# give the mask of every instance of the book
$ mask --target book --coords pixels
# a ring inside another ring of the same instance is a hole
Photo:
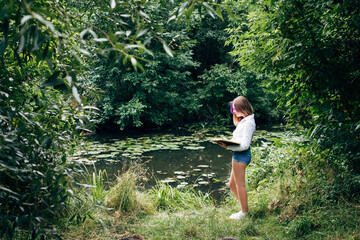
[[[241,145],[240,144],[240,142],[235,141],[231,140],[218,138],[214,138],[213,140],[212,138],[212,141],[221,146],[225,148],[227,148],[227,146]],[[224,145],[225,143],[225,147]]]

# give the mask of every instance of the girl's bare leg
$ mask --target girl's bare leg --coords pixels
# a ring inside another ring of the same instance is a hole
[[[232,171],[229,184],[236,197],[240,203],[243,214],[244,213],[248,212],[248,204],[247,193],[245,185],[245,170],[247,165],[243,163],[232,161]]]
[[[235,196],[239,202],[240,204],[240,199],[236,184],[235,182],[235,178],[233,169],[232,169],[230,178],[229,182],[229,186],[233,192]]]

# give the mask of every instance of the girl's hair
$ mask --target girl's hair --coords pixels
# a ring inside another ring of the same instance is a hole
[[[247,115],[249,115],[253,114],[253,108],[249,101],[244,97],[242,96],[238,96],[233,100],[236,110],[243,113]]]

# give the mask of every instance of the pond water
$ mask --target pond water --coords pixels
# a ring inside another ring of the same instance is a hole
[[[115,181],[116,177],[123,171],[124,163],[131,161],[135,161],[142,164],[148,173],[147,176],[143,176],[146,188],[151,188],[158,181],[168,184],[174,187],[181,188],[187,186],[192,186],[196,189],[205,192],[211,193],[215,199],[219,199],[227,190],[226,186],[231,170],[231,152],[211,142],[211,138],[216,137],[231,138],[233,127],[212,127],[182,133],[148,134],[130,137],[105,134],[96,135],[89,137],[84,145],[70,160],[80,162],[88,166],[89,170],[94,170],[94,165],[97,170],[106,170],[109,181]],[[287,131],[283,126],[273,126],[269,128],[256,130],[252,148],[263,147],[270,144],[277,139],[281,139],[285,135]]]

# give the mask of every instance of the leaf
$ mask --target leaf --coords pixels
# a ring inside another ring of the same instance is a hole
[[[96,42],[106,42],[109,40],[106,38],[94,38],[93,40]]]
[[[224,19],[222,15],[221,11],[219,7],[217,7],[216,10],[217,15],[222,19],[223,22],[224,20]]]
[[[176,19],[176,16],[174,15],[170,17],[167,22],[168,23],[171,21]]]
[[[140,16],[142,16],[150,20],[150,18],[147,14],[140,10],[139,12]]]
[[[19,194],[7,188],[0,185],[0,190],[7,191],[5,192],[11,193],[15,195],[19,195]]]
[[[51,29],[51,31],[53,31],[54,33],[55,29],[53,25],[50,21],[45,20],[42,16],[36,13],[33,13],[34,17],[40,21],[42,23]]]
[[[82,108],[85,109],[91,109],[95,110],[100,111],[100,109],[96,107],[90,106],[86,106]]]
[[[90,52],[87,51],[87,50],[77,47],[75,48],[81,53],[86,54],[84,55],[90,56]]]
[[[359,121],[356,123],[357,125],[355,129],[355,131],[359,129],[360,127],[360,121]]]
[[[87,184],[76,183],[77,185],[82,186],[88,188],[96,188],[96,186]]]
[[[110,0],[110,5],[111,9],[114,9],[116,7],[116,3],[115,0]]]
[[[224,6],[227,12],[230,16],[232,18],[234,18],[234,16],[232,12],[229,7],[230,6],[225,6],[227,5]]]
[[[173,54],[170,48],[165,41],[162,41],[163,45],[163,47],[166,52],[169,56],[173,57]]]
[[[96,205],[96,206],[101,208],[105,210],[114,210],[114,208],[108,208],[104,206],[100,205]]]
[[[52,138],[50,137],[46,137],[48,138],[45,138],[41,145],[45,147],[47,149],[49,149],[52,143]]]
[[[20,54],[22,52],[25,44],[25,37],[22,35],[21,34],[20,41],[18,51]]]
[[[148,53],[149,55],[154,56],[154,54],[149,50],[145,47],[141,45],[127,45],[124,49],[124,50],[128,49],[137,48],[144,50],[144,52]]]
[[[194,9],[194,4],[193,4],[188,8],[189,9],[185,11],[185,15],[187,19],[190,19],[190,17]]]
[[[68,76],[65,77],[66,81],[67,79],[68,86],[71,86],[72,84],[72,77],[68,75]]]
[[[144,29],[142,30],[138,33],[136,37],[139,37],[145,34],[148,30],[149,29]]]
[[[21,24],[23,24],[27,21],[32,18],[32,15],[25,15],[21,20]]]
[[[80,34],[80,36],[83,40],[84,38],[85,37],[87,33],[91,34],[93,37],[97,39],[98,37],[96,33],[91,29],[87,29],[83,30]]]
[[[72,93],[74,97],[77,101],[80,105],[81,104],[81,100],[79,96],[77,88],[74,86],[72,88]]]
[[[186,1],[180,6],[179,11],[180,15],[184,10],[186,6],[189,2],[190,1]]]
[[[131,63],[133,66],[136,71],[137,69],[137,60],[133,57],[131,57]]]

